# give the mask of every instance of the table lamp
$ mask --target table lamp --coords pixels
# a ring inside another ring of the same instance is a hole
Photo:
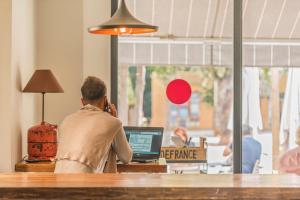
[[[44,98],[46,93],[62,93],[64,92],[62,88],[55,77],[51,70],[45,69],[41,70],[36,70],[31,78],[23,90],[23,92],[30,93],[41,93],[42,95],[42,124],[44,121],[44,104],[45,100]]]
[[[64,92],[51,70],[45,69],[41,70],[36,70],[22,92],[29,93],[42,93],[42,120],[41,124],[31,127],[28,131],[28,161],[43,161],[50,160],[56,156],[57,146],[57,125],[53,125],[45,122],[45,108],[44,110],[45,94],[48,93],[62,93]]]

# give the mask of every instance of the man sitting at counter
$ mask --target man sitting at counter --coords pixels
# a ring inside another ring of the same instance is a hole
[[[65,118],[59,130],[59,141],[56,159],[55,173],[91,173],[116,172],[116,155],[124,163],[130,162],[132,157],[132,150],[127,141],[121,121],[117,117],[117,110],[113,104],[108,103],[106,94],[107,92],[106,86],[104,82],[98,78],[94,77],[87,77],[81,88],[82,98],[81,100],[83,105],[81,109]]]

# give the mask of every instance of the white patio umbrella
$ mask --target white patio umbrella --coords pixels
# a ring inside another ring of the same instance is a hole
[[[286,86],[283,106],[281,118],[280,131],[280,144],[282,145],[286,144],[286,146],[288,149],[292,148],[296,146],[295,139],[296,132],[297,128],[299,125],[299,120],[300,120],[299,116],[300,104],[299,106],[300,100],[299,96],[300,86],[300,69],[298,68],[289,68],[288,75],[288,77]]]
[[[258,129],[262,129],[262,120],[260,106],[259,84],[259,71],[257,67],[244,67],[243,70],[243,74],[242,79],[243,77],[242,94],[242,121],[243,125],[248,125],[252,127],[255,134],[256,134]],[[228,129],[232,129],[233,115],[233,109],[232,109],[228,125]]]
[[[262,120],[260,107],[259,82],[259,69],[256,67],[249,67],[243,69],[243,84],[242,103],[243,123],[252,127],[255,133],[258,129],[262,129]]]

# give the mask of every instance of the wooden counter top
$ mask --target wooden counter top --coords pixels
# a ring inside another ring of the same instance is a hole
[[[149,199],[196,199],[221,198],[252,199],[256,198],[273,199],[292,199],[300,198],[300,177],[292,175],[202,175],[198,174],[186,175],[150,174],[78,174],[74,175],[68,174],[38,173],[13,173],[9,174],[0,174],[0,199],[5,198],[24,198],[31,199],[35,198],[70,199]]]

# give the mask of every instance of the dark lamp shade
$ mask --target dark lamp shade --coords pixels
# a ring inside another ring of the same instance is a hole
[[[89,28],[88,31],[93,34],[115,35],[122,35],[139,34],[155,32],[159,29],[157,28],[159,27],[148,24],[147,24],[134,17],[130,12],[126,5],[125,0],[122,0],[118,9],[112,17],[111,19],[104,23],[100,25],[93,27]]]
[[[34,93],[62,93],[64,92],[62,88],[55,77],[51,70],[43,69],[45,70],[36,70],[31,78],[25,87],[23,91],[23,92]]]

